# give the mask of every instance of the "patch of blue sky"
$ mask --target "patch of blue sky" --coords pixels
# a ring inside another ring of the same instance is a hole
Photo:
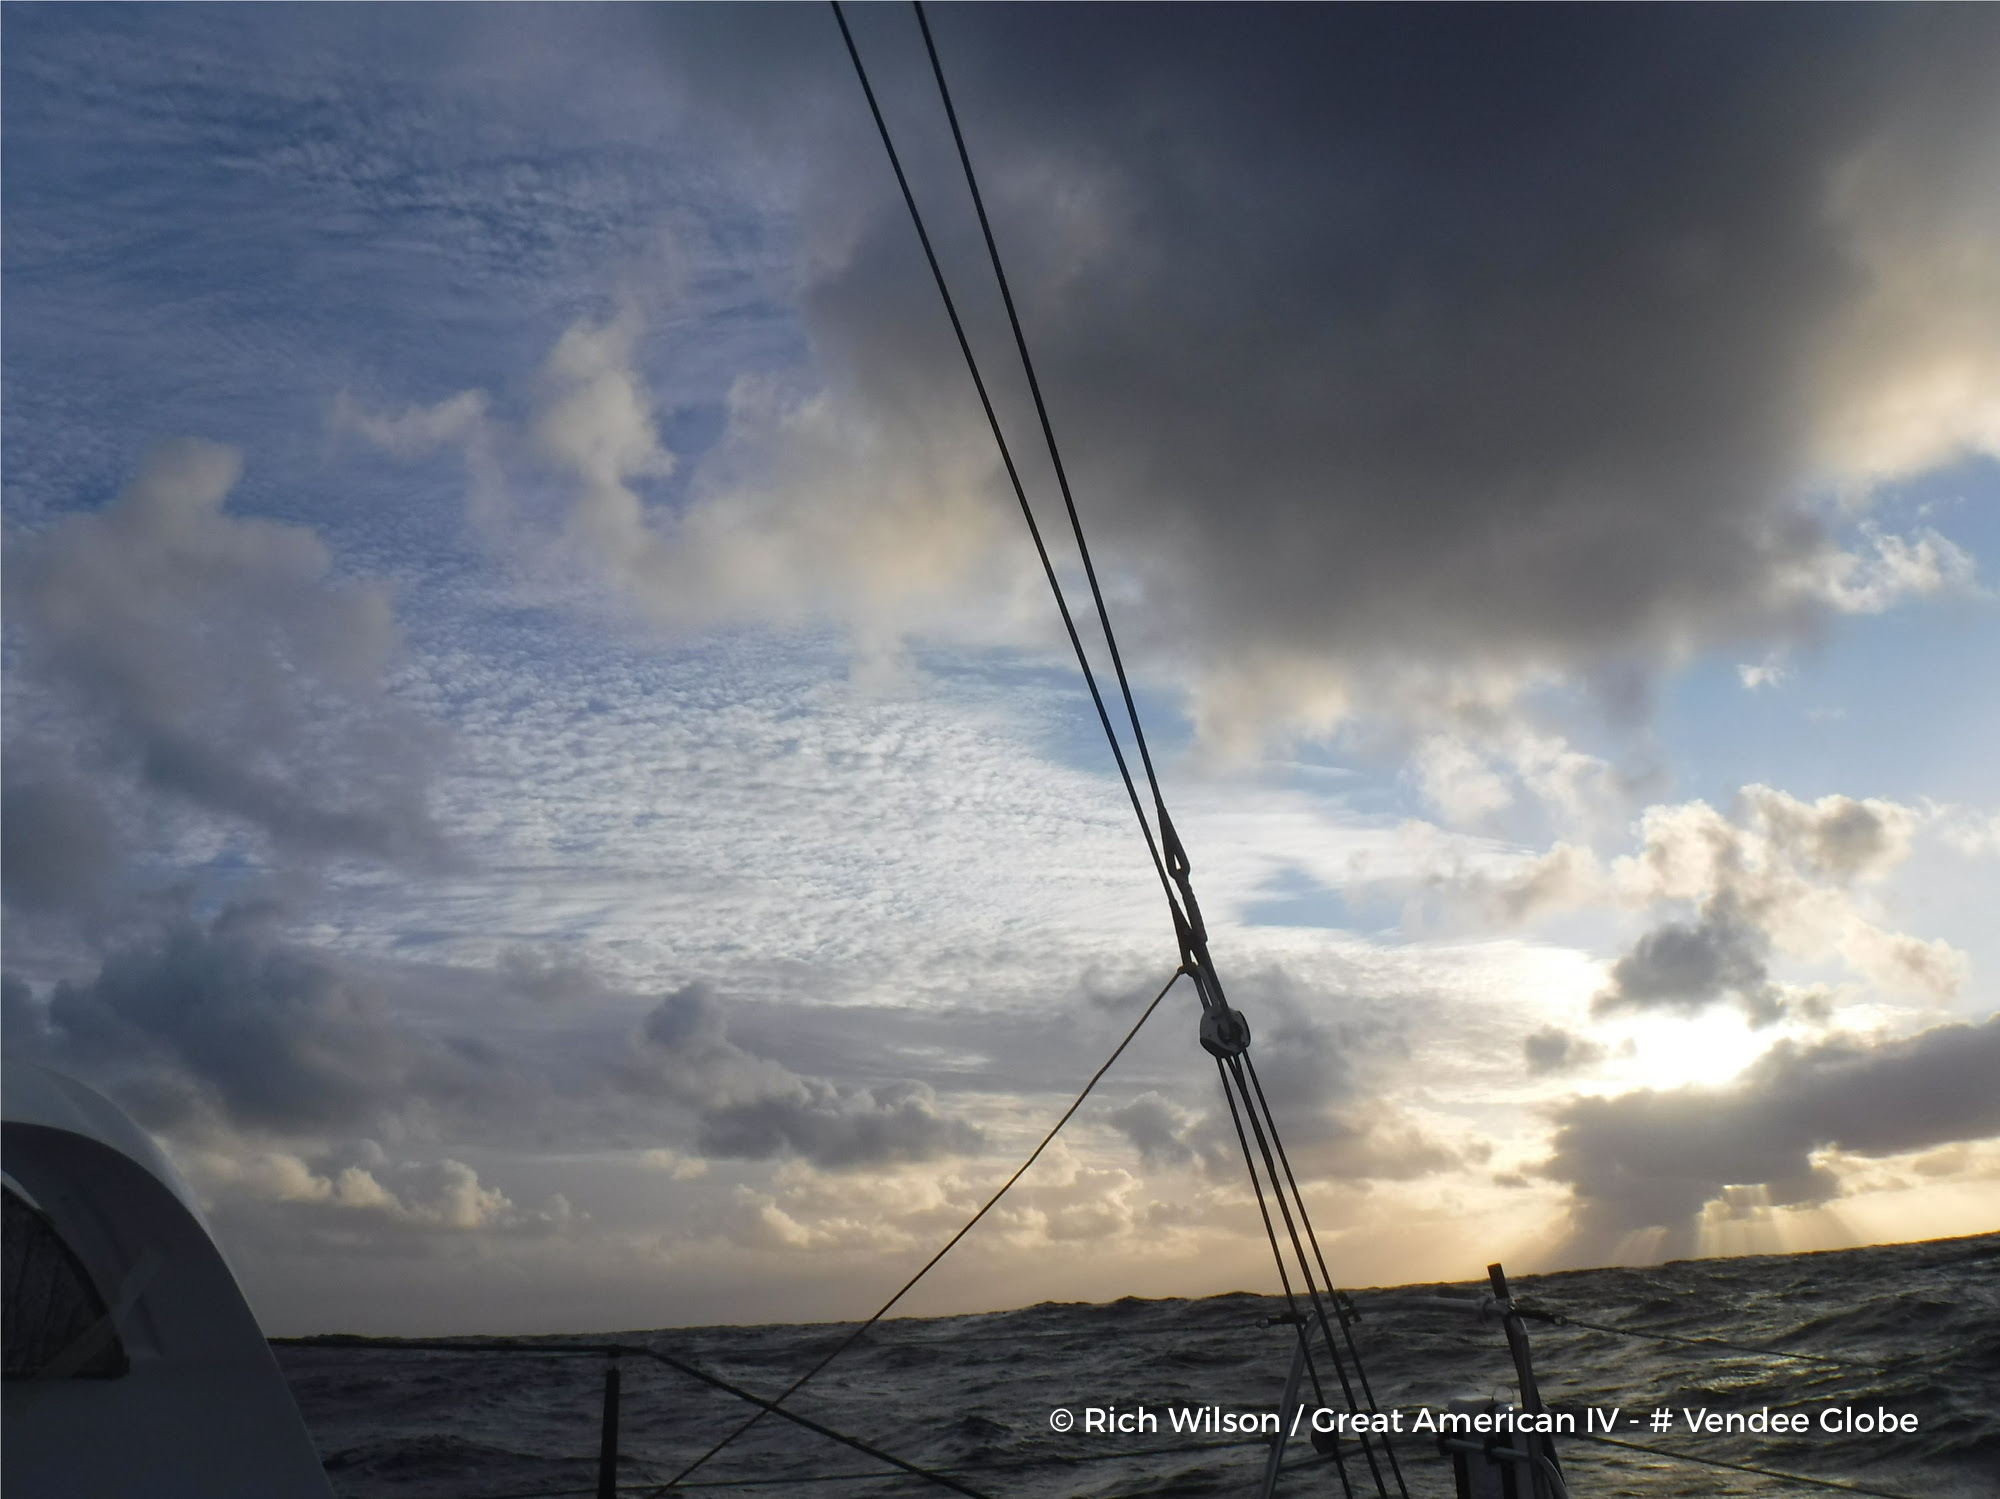
[[[1342,892],[1327,886],[1304,870],[1288,866],[1266,881],[1258,899],[1244,906],[1239,919],[1248,926],[1300,927],[1353,930],[1357,924]]]
[[[1282,784],[1304,791],[1322,793],[1338,789],[1355,781],[1360,773],[1345,755],[1328,746],[1316,744],[1287,746],[1284,754],[1265,760],[1263,768]]]
[[[1654,727],[1680,796],[1698,796],[1722,806],[1743,785],[1761,781],[1807,799],[1839,794],[2000,806],[2000,702],[1991,691],[2000,654],[2000,595],[1994,591],[1994,559],[2000,558],[2000,465],[1989,460],[1958,465],[1902,487],[1879,513],[1885,532],[1929,524],[1973,556],[1980,567],[1977,593],[1905,600],[1881,614],[1838,617],[1820,638],[1781,657],[1778,680],[1746,689],[1736,658],[1723,653],[1704,659],[1667,686]]]
[[[205,925],[230,908],[266,896],[270,872],[265,861],[241,843],[232,842],[220,848],[194,867],[157,871],[155,878],[171,877],[187,894],[190,917]]]
[[[1666,686],[1652,726],[1677,800],[1700,798],[1727,810],[1745,784],[1765,783],[1808,801],[1835,794],[1890,799],[1907,805],[1954,804],[1990,818],[2000,809],[2000,702],[1992,690],[2000,657],[2000,598],[1995,591],[1994,559],[2000,558],[2000,465],[1988,460],[1961,464],[1898,487],[1874,512],[1885,533],[1931,526],[1970,554],[1979,565],[1976,590],[1954,596],[1906,599],[1881,614],[1838,617],[1820,638],[1783,656],[1776,681],[1746,689],[1738,661],[1726,653],[1705,658]],[[1955,1007],[1975,1016],[1990,1010],[2000,959],[1980,857],[1926,836],[1883,896],[1894,925],[1952,945],[1970,958],[1969,976]],[[1804,970],[1786,977],[1830,977]]]

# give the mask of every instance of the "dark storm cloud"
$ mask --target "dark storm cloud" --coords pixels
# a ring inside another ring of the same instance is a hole
[[[1198,1117],[1178,1106],[1157,1091],[1149,1091],[1139,1095],[1126,1104],[1109,1112],[1104,1118],[1138,1151],[1141,1160],[1148,1166],[1176,1166],[1190,1164],[1197,1156],[1191,1138]]]
[[[1286,1151],[1302,1178],[1403,1180],[1446,1170],[1460,1162],[1456,1151],[1419,1129],[1392,1101],[1386,1071],[1407,1049],[1399,1022],[1373,1014],[1328,1024],[1321,1015],[1355,1010],[1352,995],[1336,999],[1275,966],[1246,972],[1230,983],[1231,1002],[1253,1017],[1252,1055],[1266,1100],[1282,1126]],[[1206,1173],[1237,1180],[1244,1168],[1242,1147],[1217,1082],[1203,1068],[1201,1089],[1189,1098],[1148,1090],[1100,1116],[1151,1166],[1198,1164]]]
[[[1126,612],[1222,658],[1513,669],[1530,663],[1617,673],[1719,639],[1803,630],[1826,604],[1827,537],[1796,501],[1815,473],[1857,476],[1867,403],[1908,368],[1836,356],[1888,261],[1863,262],[1878,211],[1914,244],[1961,210],[1946,169],[1991,157],[2000,18],[1975,10],[1247,7],[949,7],[934,21],[1088,522],[1145,592]],[[940,310],[834,41],[803,14],[783,36],[743,42],[728,73],[794,76],[813,103],[749,89],[746,111],[830,124],[809,317],[822,349],[874,408],[936,429],[974,413]],[[1005,327],[988,322],[976,241],[908,15],[884,8],[856,25],[973,318],[1000,369]],[[1937,326],[1975,351],[2000,339],[1999,304],[1977,289],[1941,294]],[[666,18],[670,56],[720,56],[712,18],[680,28]],[[1282,671],[1262,706],[1285,712]]]
[[[149,1123],[164,1128],[194,1124],[205,1117],[277,1132],[379,1127],[383,1118],[413,1104],[474,1095],[498,1082],[476,1054],[430,1040],[395,1017],[393,999],[380,984],[316,951],[281,940],[268,911],[242,909],[226,912],[206,928],[183,920],[153,940],[107,956],[94,980],[55,984],[45,1006],[35,1002],[22,982],[9,978],[6,1021],[8,1049],[50,1059],[110,1088]]]
[[[1602,1058],[1604,1050],[1601,1045],[1554,1026],[1547,1026],[1523,1038],[1523,1052],[1530,1075],[1542,1075],[1565,1071],[1588,1065]]]
[[[1560,1109],[1553,1154],[1542,1171],[1576,1190],[1579,1244],[1607,1253],[1625,1231],[1655,1227],[1685,1234],[1690,1218],[1727,1186],[1762,1184],[1774,1205],[1818,1203],[1837,1195],[1837,1179],[1812,1164],[1813,1151],[1833,1146],[1860,1155],[1890,1155],[2000,1134],[2000,1015],[1982,1023],[1944,1025],[1903,1040],[1872,1044],[1841,1036],[1808,1047],[1782,1041],[1737,1080],[1723,1087],[1643,1090],[1614,1097],[1577,1098]]]
[[[1767,962],[1772,944],[1767,934],[1744,915],[1736,901],[1720,894],[1704,904],[1698,920],[1692,923],[1666,923],[1643,935],[1631,951],[1613,966],[1610,986],[1592,1000],[1592,1014],[1603,1015],[1623,1010],[1665,1009],[1691,1015],[1724,998],[1734,998],[1754,1025],[1767,1025],[1782,1017],[1785,1008],[1778,988],[1769,978]]]
[[[9,755],[0,770],[0,897],[17,909],[33,911],[77,910],[92,907],[116,865],[117,840],[110,816],[88,788],[56,766],[30,764],[25,757]]]
[[[1301,1016],[1281,1015],[1262,1028],[1255,1043],[1259,1078],[1275,1116],[1284,1123],[1288,1151],[1301,1171],[1344,1179],[1404,1180],[1447,1170],[1461,1163],[1455,1150],[1425,1133],[1390,1102],[1389,1090],[1370,1076],[1373,1065],[1402,1051],[1402,1037],[1355,1025],[1329,1025]],[[1221,1153],[1237,1150],[1230,1170],[1241,1168],[1240,1144],[1231,1139]]]
[[[660,1143],[662,1101],[694,1113],[701,1152],[760,1161],[793,1155],[835,1169],[975,1152],[984,1143],[980,1130],[941,1111],[929,1085],[905,1080],[848,1087],[802,1073],[731,1040],[721,1008],[702,985],[689,985],[658,1002],[627,1041],[584,1019],[562,1032],[546,1028],[554,971],[561,996],[586,995],[593,1010],[629,1011],[633,1000],[583,971],[562,971],[517,953],[493,972],[363,964],[284,937],[273,909],[237,908],[203,926],[186,919],[108,956],[90,981],[56,983],[43,1000],[13,974],[0,990],[8,1051],[64,1067],[109,1090],[152,1127],[185,1133],[223,1125],[290,1136],[391,1135],[472,1127],[491,1140],[525,1128],[629,1146]]]
[[[982,1132],[942,1110],[929,1085],[901,1079],[854,1087],[799,1073],[729,1039],[720,1008],[698,984],[666,997],[629,1033],[616,1019],[639,1003],[589,971],[517,951],[491,971],[357,960],[287,938],[273,908],[231,908],[206,926],[184,919],[110,954],[90,980],[59,982],[39,996],[14,973],[0,978],[0,1020],[9,1054],[54,1065],[106,1090],[147,1126],[204,1149],[235,1136],[308,1142],[316,1161],[347,1145],[428,1140],[547,1145],[558,1139],[631,1151],[689,1137],[699,1154],[760,1161],[796,1157],[830,1170],[936,1158],[981,1149]],[[589,1001],[569,1023],[551,1027],[550,1014]]]
[[[939,1112],[934,1091],[925,1083],[903,1080],[867,1087],[842,1088],[822,1079],[802,1076],[775,1060],[749,1051],[730,1039],[722,1009],[705,985],[691,984],[665,997],[641,1022],[638,1063],[628,1082],[645,1090],[662,1092],[698,1114],[700,1150],[712,1156],[753,1159],[799,1156],[822,1168],[843,1169],[978,1151],[984,1139],[977,1127]]]
[[[206,924],[182,916],[144,933],[131,923],[92,975],[35,987],[11,971],[4,977],[4,1041],[9,1054],[48,1062],[108,1092],[150,1127],[202,1145],[235,1133],[306,1141],[450,1139],[543,1146],[560,1137],[631,1149],[659,1144],[662,1111],[618,1086],[629,1070],[628,1043],[615,1018],[637,1002],[589,972],[517,950],[493,969],[362,959],[294,939],[276,906],[231,906]],[[569,1022],[551,1025],[551,1012],[565,1009]]]
[[[258,828],[287,851],[403,858],[434,855],[437,840],[423,800],[423,735],[382,695],[381,682],[399,642],[385,594],[333,580],[331,555],[316,533],[302,526],[232,515],[223,508],[242,466],[232,449],[185,441],[157,449],[130,485],[100,511],[70,515],[44,532],[7,539],[8,632],[20,638],[28,680],[60,705],[60,727],[80,726],[83,743],[69,751],[95,773],[130,775],[152,792]],[[30,901],[78,897],[87,881],[89,801],[45,779],[10,791],[9,813],[25,813],[28,847],[9,841],[10,884],[19,877]]]
[[[46,1050],[49,1027],[45,1009],[35,1002],[30,987],[14,974],[0,974],[0,1035],[5,1035],[10,1050],[24,1056],[40,1055]]]

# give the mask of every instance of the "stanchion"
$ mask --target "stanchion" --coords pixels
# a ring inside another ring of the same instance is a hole
[[[597,1499],[615,1499],[617,1484],[620,1391],[621,1375],[618,1352],[614,1350],[608,1355],[605,1373],[597,1489]]]
[[[1515,1305],[1501,1263],[1488,1265],[1489,1286],[1503,1317],[1503,1327],[1516,1370],[1524,1411],[1538,1415],[1546,1410],[1534,1373],[1528,1340],[1521,1314]],[[1534,1455],[1527,1472],[1536,1499],[1555,1499],[1550,1475],[1560,1473],[1553,1438],[1529,1434],[1524,1436],[1527,1452]],[[1553,1486],[1561,1484],[1558,1476]]]

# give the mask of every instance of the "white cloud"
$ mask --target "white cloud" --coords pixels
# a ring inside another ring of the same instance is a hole
[[[376,449],[407,462],[421,461],[441,449],[456,449],[463,458],[471,482],[467,496],[468,516],[483,534],[499,537],[511,522],[508,503],[509,490],[503,456],[506,434],[489,414],[490,400],[483,390],[465,390],[429,406],[413,405],[394,415],[369,410],[348,392],[341,392],[329,417],[334,431],[355,433]]]
[[[1780,653],[1773,653],[1759,663],[1742,663],[1737,666],[1738,679],[1746,690],[1755,691],[1761,688],[1780,686],[1791,679],[1792,671]]]
[[[632,482],[671,476],[676,458],[659,440],[650,391],[631,361],[640,330],[638,312],[629,308],[606,322],[578,321],[567,330],[550,353],[543,374],[545,392],[533,429],[545,454],[572,472],[579,483],[570,525],[598,559],[624,577],[660,546],[646,525],[644,504]]]
[[[345,392],[335,403],[331,421],[337,430],[353,431],[386,453],[405,458],[423,458],[440,447],[466,444],[474,441],[486,426],[489,399],[483,391],[467,390],[428,407],[412,406],[395,416],[367,411]]]
[[[1817,556],[1793,583],[1805,596],[1819,600],[1846,614],[1879,614],[1912,597],[1924,597],[1972,589],[1977,571],[1974,558],[1950,539],[1926,526],[1905,537],[1885,532],[1865,521],[1860,529],[1866,551],[1829,550]]]
[[[1411,759],[1411,768],[1425,797],[1453,823],[1475,822],[1508,806],[1514,799],[1504,780],[1489,767],[1486,760],[1456,736],[1435,733],[1421,741]]]
[[[2000,814],[1965,805],[1944,805],[1932,803],[1926,809],[1942,842],[1967,858],[2000,851]]]
[[[1528,858],[1501,873],[1473,876],[1481,904],[1505,923],[1528,922],[1543,914],[1577,909],[1600,901],[1609,887],[1604,866],[1590,847],[1559,841],[1545,854]]]
[[[329,1164],[318,1170],[299,1154],[276,1149],[240,1153],[212,1148],[179,1152],[197,1187],[213,1200],[317,1206],[337,1212],[376,1216],[403,1227],[462,1233],[518,1225],[527,1220],[503,1192],[483,1185],[472,1167],[454,1159],[389,1161],[372,1142],[360,1142],[365,1163]]]

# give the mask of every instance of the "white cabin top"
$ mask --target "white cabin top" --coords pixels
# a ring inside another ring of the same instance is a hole
[[[331,1499],[330,1487],[281,1371],[194,1198],[152,1138],[102,1093],[47,1067],[9,1059],[0,1075],[1,1165],[5,1203],[5,1437],[0,1482],[10,1499],[84,1495],[157,1499]]]

